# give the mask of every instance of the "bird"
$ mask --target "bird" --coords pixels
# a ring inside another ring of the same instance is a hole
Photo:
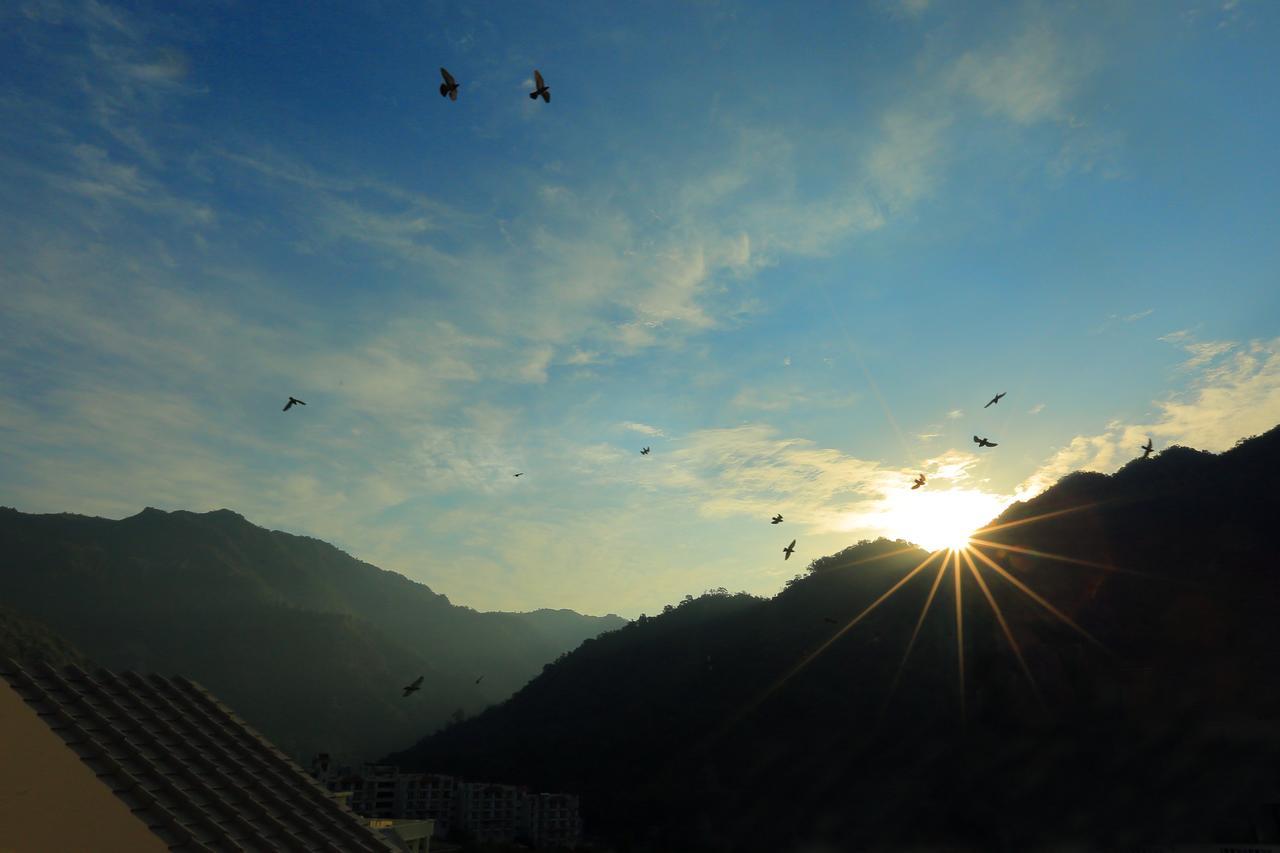
[[[783,516],[780,514],[776,514],[771,520],[771,524],[779,524],[783,522]]]
[[[453,77],[444,67],[440,68],[441,75],[444,81],[440,86],[439,90],[442,97],[447,96],[453,101],[457,101],[458,95],[459,85]]]
[[[475,680],[475,684],[477,685],[483,680],[484,676],[485,675],[482,675]]]
[[[528,95],[531,100],[541,96],[545,102],[549,103],[550,99],[549,87],[545,85],[543,78],[539,71],[535,69],[534,73],[536,90]]]
[[[784,553],[784,561],[789,559],[795,549],[796,540],[794,538],[790,545],[783,549]]]
[[[419,690],[425,677],[420,675],[416,680],[403,688],[403,698],[410,696],[413,693]]]
[[[1001,399],[1008,392],[1000,392],[991,399],[984,407],[985,408],[989,407],[994,404],[997,404]]]
[[[305,402],[291,396],[288,399],[288,401],[282,410],[286,412],[295,405],[306,405]]]
[[[1141,458],[1144,459],[1148,458],[1153,451],[1154,447],[1151,439],[1149,436],[1148,439],[1147,444],[1140,447],[1144,452]]]
[[[920,474],[914,481],[914,485],[912,486],[912,490],[918,489],[923,486],[926,482],[926,478],[924,474]]]
[[[651,447],[645,446],[640,452],[641,455],[649,455],[651,451]]]
[[[824,622],[831,624],[837,624],[837,620],[833,618],[829,617],[824,617]]]
[[[977,435],[973,436],[973,441],[980,447],[995,447],[999,444],[990,441],[986,438],[979,438]]]
[[[519,478],[517,477],[523,476],[524,472],[521,472],[513,474],[513,477]]]

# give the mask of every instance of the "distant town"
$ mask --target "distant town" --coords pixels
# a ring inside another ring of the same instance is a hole
[[[537,848],[575,848],[582,842],[582,825],[577,794],[534,792],[523,786],[482,781],[469,781],[442,774],[401,772],[397,766],[365,763],[356,768],[332,764],[329,754],[321,753],[312,760],[311,775],[346,804],[354,813],[371,821],[432,821],[435,827],[430,837],[447,842],[520,843]]]

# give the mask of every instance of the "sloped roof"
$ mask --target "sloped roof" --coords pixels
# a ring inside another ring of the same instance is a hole
[[[185,678],[100,671],[90,674],[73,665],[60,670],[45,664],[25,667],[12,660],[0,661],[0,674],[36,713],[171,850],[212,851],[264,850],[385,851],[399,848],[367,826],[294,763],[201,686]]]

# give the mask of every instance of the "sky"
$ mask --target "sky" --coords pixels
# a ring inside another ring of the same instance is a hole
[[[0,6],[0,505],[122,518],[146,508],[236,510],[258,525],[320,538],[479,610],[560,607],[632,617],[717,586],[769,596],[812,560],[881,534],[938,547],[1076,469],[1115,471],[1147,439],[1217,451],[1280,423],[1280,76],[1274,72],[1280,5],[1246,0],[979,4],[929,0],[789,4],[718,2],[460,4],[425,2],[171,4],[20,0]],[[440,65],[462,83],[456,103],[439,96]],[[551,103],[529,100],[535,66],[551,88]],[[308,405],[280,411],[290,394]]]

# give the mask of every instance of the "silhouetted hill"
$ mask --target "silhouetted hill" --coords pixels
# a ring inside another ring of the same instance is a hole
[[[64,514],[31,515],[0,508],[1,601],[66,637],[104,667],[183,674],[201,682],[287,751],[306,761],[318,750],[360,762],[440,725],[459,709],[470,714],[518,689],[552,659],[589,637],[626,623],[618,617],[589,617],[566,611],[483,613],[455,605],[426,586],[358,560],[321,541],[259,528],[232,511],[166,513],[152,508],[120,521]],[[398,687],[425,673],[424,690],[403,700]]]
[[[867,849],[943,843],[984,850],[1025,850],[1066,840],[1117,850],[1157,839],[1251,841],[1280,828],[1257,807],[1280,800],[1280,565],[1275,545],[1280,502],[1273,480],[1280,470],[1280,428],[1218,456],[1176,447],[1110,475],[1074,474],[1036,498],[1011,507],[983,533],[972,557],[981,585],[963,558],[941,553],[862,620],[844,629],[929,556],[905,543],[865,542],[812,564],[810,573],[768,600],[716,591],[583,644],[503,703],[384,760],[410,767],[582,792],[587,828],[621,850],[778,851]],[[937,589],[896,688],[890,691],[927,599]],[[988,600],[988,592],[1017,643],[1034,691]],[[957,609],[963,615],[964,691],[960,686]]]
[[[22,663],[33,663],[44,661],[58,667],[73,664],[90,670],[95,666],[74,646],[53,632],[47,625],[18,613],[10,608],[0,605],[0,660],[11,658]]]

